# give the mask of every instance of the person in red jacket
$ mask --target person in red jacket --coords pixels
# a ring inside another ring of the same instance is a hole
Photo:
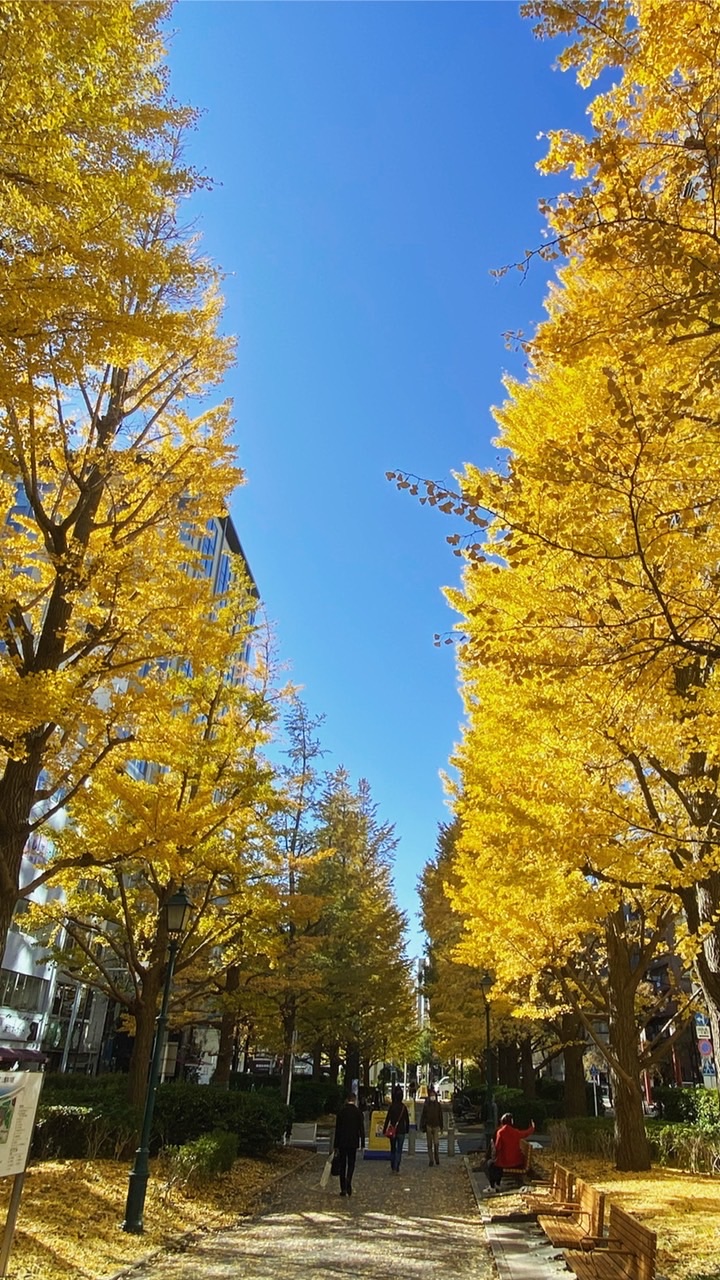
[[[529,1128],[521,1130],[514,1126],[513,1117],[509,1112],[502,1116],[494,1141],[494,1153],[487,1167],[487,1174],[490,1185],[489,1190],[498,1192],[504,1169],[521,1168],[526,1160],[520,1142],[531,1135],[535,1129],[534,1123],[531,1119]]]

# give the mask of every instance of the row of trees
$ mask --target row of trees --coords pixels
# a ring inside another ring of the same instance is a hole
[[[459,659],[467,722],[455,762],[457,827],[451,855],[434,865],[460,924],[451,957],[491,971],[517,1017],[570,1016],[607,1062],[614,1084],[618,1162],[622,1168],[646,1168],[650,1159],[642,1121],[640,1075],[659,1046],[642,1043],[641,1028],[653,1007],[646,978],[654,956],[672,955],[671,970],[698,983],[720,1046],[720,827],[719,648],[720,484],[718,441],[720,206],[720,28],[717,5],[695,0],[676,6],[649,0],[538,0],[525,6],[540,35],[566,41],[559,60],[586,87],[600,77],[587,137],[560,131],[551,135],[544,171],[572,174],[569,188],[546,206],[547,237],[537,256],[559,262],[544,321],[526,341],[527,375],[507,382],[507,401],[496,414],[507,465],[487,472],[468,465],[455,494],[427,485],[428,497],[468,519],[469,535],[449,538],[466,561],[463,588],[449,595],[462,620]]]
[[[171,7],[162,0],[47,5],[10,2],[0,6],[0,259],[3,275],[0,334],[0,949],[4,944],[19,894],[29,901],[44,884],[47,902],[33,905],[25,922],[51,947],[62,945],[62,966],[125,1008],[135,1033],[130,1092],[141,1096],[167,951],[161,906],[184,883],[194,902],[193,921],[178,962],[178,996],[186,1016],[222,1021],[221,1077],[228,1072],[230,1032],[241,1018],[268,1045],[282,1048],[351,1040],[356,1055],[375,1056],[378,1025],[386,1039],[411,1024],[402,917],[391,905],[392,829],[378,822],[366,783],[355,789],[342,769],[319,780],[315,728],[291,690],[278,688],[269,650],[254,622],[256,599],[238,564],[220,596],[207,572],[205,535],[243,478],[233,455],[231,405],[212,400],[233,357],[233,342],[222,334],[219,274],[182,218],[187,199],[207,181],[183,162],[183,144],[195,116],[169,95],[163,35]],[[20,886],[22,857],[30,839],[51,832],[53,850],[32,881]],[[281,764],[271,762],[283,720],[287,735]]]

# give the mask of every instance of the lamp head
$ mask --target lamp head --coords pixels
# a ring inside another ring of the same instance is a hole
[[[193,906],[192,902],[183,886],[165,902],[163,909],[165,913],[167,930],[170,937],[177,938],[185,932],[188,926]]]

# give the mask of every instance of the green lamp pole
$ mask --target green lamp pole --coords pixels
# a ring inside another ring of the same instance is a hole
[[[493,1073],[491,1049],[490,1008],[488,993],[493,984],[492,976],[485,972],[480,979],[480,987],[484,1005],[485,1017],[486,1045],[486,1130],[488,1149],[497,1127],[497,1108],[494,1097],[493,1088]]]
[[[158,1087],[168,1019],[168,1007],[176,958],[181,938],[188,924],[193,904],[182,886],[174,895],[167,900],[162,909],[165,914],[167,931],[169,939],[168,958],[160,1013],[157,1018],[152,1058],[146,1094],[140,1144],[136,1152],[134,1165],[129,1177],[129,1186],[122,1230],[137,1234],[143,1233],[143,1213],[149,1173],[149,1150],[155,1102]]]

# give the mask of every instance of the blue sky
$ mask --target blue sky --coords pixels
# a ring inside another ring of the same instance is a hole
[[[502,372],[522,369],[502,338],[508,330],[530,331],[542,315],[545,269],[494,280],[490,270],[516,260],[541,240],[537,200],[550,189],[534,168],[546,148],[538,133],[557,127],[584,127],[584,102],[572,78],[552,70],[553,49],[535,40],[515,3],[245,3],[181,0],[173,13],[170,63],[175,96],[203,110],[189,155],[217,184],[193,204],[206,250],[226,273],[226,329],[239,337],[238,360],[225,385],[234,400],[239,458],[248,480],[232,502],[232,513],[275,631],[282,659],[313,715],[324,713],[325,764],[368,779],[382,819],[393,822],[399,839],[395,879],[400,902],[412,918],[411,952],[419,953],[416,882],[448,815],[440,775],[458,738],[462,713],[451,646],[434,647],[433,634],[450,632],[454,620],[441,592],[461,571],[444,539],[453,529],[448,518],[395,491],[384,475],[395,468],[444,482],[467,461],[489,466],[496,456],[490,407],[502,399]]]

